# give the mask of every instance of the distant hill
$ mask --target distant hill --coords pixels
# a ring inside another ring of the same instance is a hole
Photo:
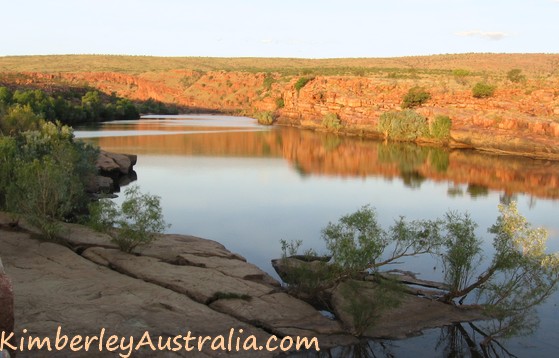
[[[354,73],[365,74],[369,71],[377,71],[382,69],[439,70],[451,71],[457,69],[466,69],[472,71],[506,72],[511,69],[520,68],[526,73],[545,76],[559,71],[559,54],[484,54],[470,53],[468,54],[454,54],[384,58],[303,59],[295,58],[226,58],[204,57],[165,57],[102,55],[57,55],[35,56],[12,56],[0,57],[0,72],[100,72],[137,73],[181,69],[207,71],[219,71],[277,72],[288,74],[296,74],[305,70],[323,74],[349,75]]]

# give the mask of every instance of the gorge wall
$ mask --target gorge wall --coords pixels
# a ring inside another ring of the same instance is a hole
[[[55,73],[29,72],[21,73],[16,81],[22,85],[46,87],[50,83],[64,83],[70,86],[90,86],[108,94],[112,93],[138,101],[153,99],[166,103],[173,103],[194,112],[213,111],[249,115],[264,111],[272,111],[279,124],[318,129],[323,129],[322,120],[329,113],[336,114],[347,132],[360,135],[379,136],[377,128],[379,118],[383,112],[401,110],[402,99],[411,87],[421,86],[431,94],[431,98],[415,110],[432,121],[437,115],[446,115],[452,119],[450,146],[482,149],[502,153],[514,153],[538,158],[559,159],[559,77],[554,73],[532,73],[520,82],[509,81],[503,72],[471,72],[469,76],[458,77],[450,71],[405,71],[401,69],[390,69],[359,75],[352,74],[342,75],[286,75],[279,72],[265,72],[176,69],[172,70],[131,73],[103,72],[59,72]],[[476,82],[488,82],[497,86],[494,95],[488,98],[473,98],[472,88]],[[309,81],[297,90],[297,82],[303,77]]]

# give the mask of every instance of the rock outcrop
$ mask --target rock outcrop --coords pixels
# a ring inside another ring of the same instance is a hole
[[[26,329],[34,335],[54,338],[58,325],[67,334],[95,335],[104,327],[110,333],[139,339],[147,329],[154,336],[173,336],[191,331],[193,335],[227,335],[231,328],[244,331],[242,338],[252,334],[263,344],[273,334],[279,337],[290,335],[317,337],[321,348],[358,343],[357,339],[346,332],[339,322],[326,317],[306,303],[284,293],[278,282],[239,255],[230,252],[219,243],[190,236],[176,235],[161,235],[155,243],[136,254],[127,254],[117,250],[107,236],[79,225],[63,223],[59,239],[64,245],[35,239],[34,229],[20,218],[20,231],[9,231],[2,229],[13,221],[11,216],[0,213],[0,251],[5,259],[5,266],[13,281],[16,300],[15,313],[15,333]],[[274,356],[278,353],[240,351],[229,353],[240,356]],[[208,350],[194,356],[222,356],[225,352]],[[139,352],[139,356],[150,356],[150,349]],[[168,356],[193,355],[183,351]],[[65,356],[63,352],[52,352],[54,356]]]
[[[95,164],[99,174],[93,178],[87,186],[86,191],[90,193],[111,193],[118,190],[121,185],[125,185],[132,181],[136,180],[136,174],[133,169],[133,167],[137,162],[137,155],[113,153],[101,150],[98,158]]]

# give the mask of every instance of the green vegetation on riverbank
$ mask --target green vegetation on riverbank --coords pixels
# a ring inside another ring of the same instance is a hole
[[[90,199],[85,191],[95,179],[97,172],[95,163],[99,155],[99,149],[81,141],[74,141],[73,129],[57,120],[61,118],[67,124],[118,119],[135,119],[139,116],[135,105],[128,100],[111,96],[106,98],[96,91],[88,91],[80,98],[74,93],[65,93],[54,96],[40,90],[11,90],[6,87],[0,87],[0,209],[22,215],[43,232],[46,238],[55,239],[60,221],[76,221],[77,217],[87,213]],[[106,224],[115,224],[121,229],[115,240],[123,250],[130,252],[138,245],[148,243],[153,240],[153,232],[161,232],[164,226],[158,197],[143,195],[137,190],[126,192],[127,200],[121,211],[103,201],[93,210],[97,216],[110,217],[112,221]],[[146,109],[157,105],[156,100],[146,104]]]
[[[120,98],[115,95],[107,96],[98,91],[92,90],[82,93],[78,91],[68,91],[49,94],[43,90],[35,89],[20,89],[12,90],[7,87],[0,87],[0,130],[4,134],[21,131],[33,127],[33,123],[38,123],[39,119],[52,122],[57,120],[64,124],[71,125],[82,123],[115,120],[138,119],[139,113],[135,105],[127,99]]]

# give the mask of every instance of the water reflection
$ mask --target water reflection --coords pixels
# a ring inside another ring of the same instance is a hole
[[[302,176],[323,175],[347,177],[364,177],[375,176],[390,179],[398,177],[403,178],[405,185],[411,188],[419,188],[425,180],[450,182],[454,184],[449,190],[448,196],[467,195],[473,197],[486,196],[490,190],[498,190],[508,197],[521,192],[539,198],[559,199],[559,162],[508,156],[501,156],[466,150],[450,150],[446,148],[417,146],[413,144],[389,144],[299,130],[291,128],[277,128],[270,130],[254,127],[238,127],[233,125],[212,127],[205,123],[179,125],[170,120],[162,121],[143,121],[111,124],[99,132],[82,131],[77,133],[83,137],[99,137],[90,139],[102,147],[117,150],[134,150],[136,155],[142,153],[191,156],[260,157],[273,157],[286,159]]]
[[[545,226],[553,230],[551,243],[553,251],[559,250],[559,228],[556,221],[559,195],[559,162],[495,155],[480,152],[418,146],[410,144],[390,144],[287,128],[258,127],[252,120],[209,117],[179,120],[170,119],[109,123],[75,133],[111,151],[138,154],[138,182],[142,189],[161,196],[166,219],[173,224],[171,232],[190,234],[217,240],[273,275],[270,260],[280,255],[279,239],[303,239],[307,247],[321,248],[320,231],[329,221],[333,221],[365,204],[371,204],[378,209],[380,220],[388,227],[400,214],[412,219],[434,219],[450,209],[469,212],[484,230],[494,222],[497,204],[514,200],[535,209],[528,213],[522,209],[536,226]],[[476,342],[476,349],[483,354],[480,344],[484,337],[467,323],[459,327],[429,330],[422,336],[400,341],[367,341],[358,347],[341,347],[329,352],[322,352],[324,357],[356,356],[360,352],[366,356],[406,356],[431,357],[435,355],[451,356],[460,343],[463,355],[474,355],[468,349],[470,341]],[[557,313],[558,295],[554,295],[550,303],[538,308],[541,327],[524,341],[500,342],[510,351],[530,355],[535,344],[539,356],[559,349],[556,330],[559,319]],[[424,279],[440,280],[440,269],[435,270],[431,262],[426,263],[413,261],[413,270],[422,274]],[[468,339],[462,334],[464,330],[470,335]]]

